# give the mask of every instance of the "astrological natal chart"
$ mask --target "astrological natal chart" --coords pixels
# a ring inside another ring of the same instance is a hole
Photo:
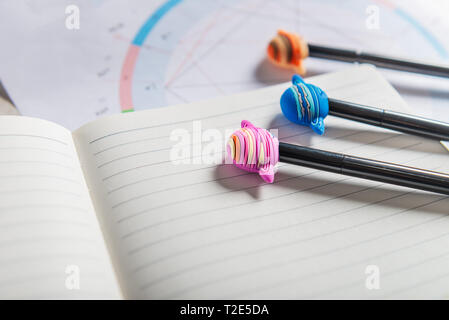
[[[267,46],[279,29],[300,34],[310,43],[358,50],[437,63],[448,63],[449,38],[447,32],[449,25],[445,14],[449,9],[449,3],[444,0],[435,0],[430,3],[416,0],[348,0],[344,1],[322,0],[160,0],[110,1],[99,0],[86,2],[82,9],[80,30],[67,30],[61,19],[62,5],[56,2],[42,10],[40,6],[17,2],[0,3],[0,17],[8,26],[7,30],[0,30],[6,42],[0,53],[0,58],[9,63],[2,65],[2,83],[21,114],[50,120],[73,130],[96,118],[115,113],[153,108],[207,99],[290,81],[294,72],[274,66],[266,58]],[[411,106],[416,106],[421,116],[431,116],[449,122],[447,80],[379,69]],[[351,64],[307,57],[305,64],[309,76],[346,68]]]
[[[279,1],[253,0],[240,1],[168,0],[148,16],[136,33],[124,60],[120,80],[120,107],[123,112],[187,102],[254,89],[290,80],[293,71],[279,69],[266,60],[266,46],[279,28],[300,33],[310,42],[357,49],[377,53],[385,53],[386,47],[391,55],[438,61],[447,61],[449,43],[443,43],[432,31],[432,27],[440,28],[438,20],[434,15],[431,22],[416,20],[411,3],[405,8],[399,3],[387,1],[354,1],[337,2],[328,0],[314,1],[283,0]],[[345,67],[349,64],[332,62],[319,59],[309,59],[306,63],[310,75]]]

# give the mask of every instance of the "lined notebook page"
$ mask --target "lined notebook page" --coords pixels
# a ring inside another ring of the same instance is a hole
[[[70,132],[62,127],[42,120],[13,116],[0,116],[0,299],[20,299],[119,298],[120,294],[97,220],[95,215]]]
[[[326,119],[327,128],[324,136],[316,136],[310,129],[290,124],[280,113],[279,98],[287,84],[230,97],[199,103],[109,117],[86,126],[73,134],[82,161],[97,213],[101,217],[125,296],[133,298],[251,298],[255,299],[300,298],[370,298],[449,297],[449,199],[445,196],[288,165],[280,164],[274,184],[266,184],[256,175],[247,173],[231,166],[207,163],[175,164],[169,158],[173,145],[190,141],[171,141],[169,136],[181,128],[191,132],[193,137],[198,131],[200,122],[202,131],[213,128],[222,132],[238,128],[241,120],[246,119],[261,127],[278,129],[279,140],[360,156],[448,172],[447,154],[439,143],[332,117]],[[327,91],[330,97],[371,105],[401,110],[404,102],[374,68],[364,66],[309,79]],[[367,290],[366,283],[371,264],[380,271],[380,290]],[[202,152],[216,153],[221,160],[224,151],[207,149],[208,143],[204,140]],[[196,162],[199,144],[193,144],[190,156]]]

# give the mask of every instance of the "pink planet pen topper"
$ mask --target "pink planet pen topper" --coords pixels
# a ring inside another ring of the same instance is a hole
[[[257,172],[266,182],[270,183],[274,182],[275,166],[279,161],[287,163],[311,168],[340,174],[392,184],[449,195],[449,175],[442,173],[364,158],[281,142],[266,129],[256,127],[248,121],[242,120],[240,128],[232,134],[227,143],[227,151],[228,155],[236,166],[249,172]]]
[[[229,139],[227,145],[227,150],[228,154],[232,159],[234,164],[241,169],[251,172],[257,172],[266,182],[271,183],[274,181],[274,176],[275,172],[274,167],[279,159],[279,144],[278,139],[265,129],[255,127],[251,122],[244,120],[241,123],[241,128],[233,133]]]

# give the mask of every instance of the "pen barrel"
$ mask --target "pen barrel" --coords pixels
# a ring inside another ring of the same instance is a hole
[[[434,64],[428,64],[421,62],[403,59],[398,59],[379,55],[371,54],[344,49],[309,44],[309,56],[314,57],[348,62],[369,63],[380,67],[409,72],[418,73],[441,77],[449,77],[449,66],[446,66]]]
[[[279,142],[279,160],[283,162],[339,174],[407,187],[449,195],[449,175],[432,171],[426,170],[395,164],[326,151]]]
[[[439,140],[449,140],[449,124],[447,123],[392,111],[382,109],[333,99],[329,99],[329,114],[335,116],[385,128],[409,134],[413,134],[427,138]]]

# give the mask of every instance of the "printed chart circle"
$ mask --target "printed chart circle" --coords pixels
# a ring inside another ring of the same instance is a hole
[[[266,46],[279,28],[300,33],[310,42],[357,49],[381,54],[376,48],[390,48],[388,54],[418,59],[441,60],[449,59],[448,51],[429,30],[404,9],[389,1],[361,1],[357,0],[340,2],[327,0],[309,1],[281,0],[277,1],[253,0],[237,1],[169,0],[164,3],[144,21],[131,43],[122,67],[120,82],[120,105],[123,112],[188,102],[257,88],[289,80],[292,72],[275,68],[265,58]],[[311,74],[326,71],[326,61],[313,62],[310,58],[307,62]]]

